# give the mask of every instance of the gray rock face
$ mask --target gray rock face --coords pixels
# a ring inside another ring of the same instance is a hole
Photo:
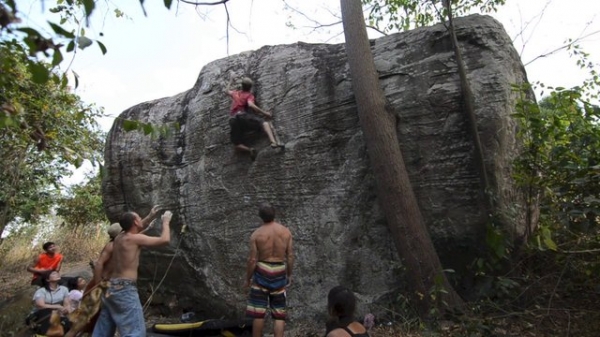
[[[355,290],[361,303],[360,311],[376,312],[403,293],[404,272],[378,205],[373,176],[357,114],[343,45],[301,44],[270,46],[215,61],[204,67],[193,89],[178,95],[140,104],[124,111],[109,133],[105,155],[107,174],[102,186],[108,218],[115,222],[124,210],[137,210],[143,217],[155,203],[174,211],[171,246],[163,249],[143,251],[140,269],[141,294],[144,299],[166,274],[154,300],[175,295],[181,306],[195,309],[208,317],[243,315],[246,294],[241,287],[245,273],[249,234],[260,225],[256,205],[270,201],[278,210],[277,219],[292,230],[296,255],[294,282],[288,293],[291,318],[312,318],[324,315],[327,290],[341,283]],[[398,118],[398,135],[415,193],[444,267],[456,269],[460,277],[484,245],[485,225],[478,175],[474,168],[473,147],[462,105],[459,78],[448,34],[443,26],[438,25],[373,40],[372,47],[381,85]],[[526,82],[526,75],[520,59],[501,25],[488,16],[472,16],[456,20],[457,31],[476,101],[475,106],[486,159],[486,167],[495,189],[496,212],[507,230],[518,238],[525,230],[523,197],[511,178],[511,162],[520,149],[515,138],[517,123],[511,118],[518,95],[511,91],[511,85]],[[259,152],[253,163],[247,155],[235,153],[229,139],[228,113],[231,102],[223,90],[231,72],[252,77],[258,104],[275,115],[274,125],[286,149],[270,149],[265,135],[253,144]],[[177,121],[181,127],[171,135],[152,138],[140,132],[124,132],[122,119],[140,120],[158,125]],[[466,294],[471,289],[458,289]],[[179,231],[186,224],[187,232]]]

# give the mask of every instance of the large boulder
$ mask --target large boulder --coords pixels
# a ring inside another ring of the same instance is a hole
[[[177,297],[180,304],[212,317],[243,315],[246,294],[241,288],[245,273],[249,235],[261,223],[257,215],[257,204],[270,201],[278,210],[277,219],[291,229],[295,240],[296,263],[293,286],[288,291],[291,318],[312,318],[324,312],[326,291],[341,283],[356,291],[364,309],[374,311],[400,298],[405,287],[405,274],[377,200],[373,176],[358,119],[344,45],[298,43],[290,45],[271,46],[214,61],[203,68],[194,87],[178,95],[143,103],[125,110],[115,122],[107,139],[105,156],[106,174],[103,184],[104,205],[110,221],[116,221],[124,210],[135,210],[144,216],[155,203],[175,212],[170,247],[143,253],[140,268],[140,293],[144,299],[164,278],[153,299]],[[468,131],[457,67],[446,27],[438,25],[375,39],[371,43],[381,86],[397,117],[398,138],[421,210],[444,267],[457,270],[457,290],[466,295],[471,291],[465,268],[480,254],[484,245],[487,224],[478,172],[475,168],[473,140]],[[503,27],[491,17],[479,15],[456,19],[457,35],[474,95],[479,133],[483,144],[486,166],[493,188],[496,222],[517,239],[526,232],[523,194],[512,179],[512,162],[519,152],[516,121],[511,117],[518,97],[510,85],[527,82],[524,68]],[[230,72],[254,78],[258,104],[275,115],[274,125],[286,148],[271,149],[265,136],[254,142],[259,154],[253,163],[248,156],[234,152],[229,139],[228,111],[231,103],[224,91]],[[181,128],[154,138],[141,132],[126,132],[125,120],[137,120],[157,126],[177,123]],[[188,231],[179,233],[184,224]]]

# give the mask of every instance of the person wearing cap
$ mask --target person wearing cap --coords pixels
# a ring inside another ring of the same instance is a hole
[[[111,243],[117,235],[122,231],[122,229],[119,223],[114,223],[110,226],[109,227],[107,233],[108,233]]]
[[[270,113],[262,109],[255,104],[255,98],[251,91],[253,84],[252,80],[248,77],[244,77],[241,82],[241,90],[231,90],[233,76],[224,91],[232,98],[232,104],[230,112],[230,138],[236,149],[240,151],[249,152],[252,160],[256,158],[256,151],[244,143],[244,132],[249,131],[264,131],[267,135],[269,139],[271,147],[275,148],[281,146],[275,139],[273,131],[269,122],[266,122],[273,117]]]
[[[44,251],[44,253],[38,255],[34,260],[32,264],[27,267],[27,271],[33,273],[33,278],[30,285],[35,285],[40,286],[42,285],[41,281],[45,275],[52,271],[60,271],[63,259],[63,255],[57,252],[58,248],[54,242],[45,242],[42,247]]]
[[[93,271],[93,275],[91,280],[81,293],[81,297],[76,291],[69,293],[69,297],[72,303],[77,303],[74,311],[69,317],[72,323],[71,328],[64,337],[73,337],[81,333],[91,333],[98,318],[100,309],[100,296],[104,290],[100,285],[102,281],[108,279],[112,271],[111,266],[110,259],[112,255],[114,239],[123,231],[119,223],[112,223],[106,232],[109,236],[109,241],[104,247],[98,260],[89,262]],[[84,297],[87,297],[87,301],[83,303]],[[80,305],[84,307],[79,310]],[[99,294],[92,294],[95,292]]]
[[[111,261],[113,269],[107,284],[105,294],[102,298],[102,303],[99,316],[93,330],[92,337],[113,337],[117,329],[120,336],[146,336],[146,327],[144,319],[144,315],[137,288],[138,269],[140,261],[140,252],[143,247],[160,247],[170,244],[170,222],[173,214],[168,210],[161,216],[162,224],[160,236],[149,236],[141,233],[145,228],[141,218],[136,212],[127,212],[122,215],[119,222],[123,230],[114,240]]]
[[[93,276],[91,280],[83,293],[81,305],[86,306],[79,311],[84,314],[78,315],[76,313],[72,316],[73,320],[71,329],[64,337],[73,337],[80,333],[92,333],[101,312],[99,303],[101,296],[92,293],[97,292],[102,293],[104,290],[101,283],[110,279],[115,269],[115,264],[112,259],[114,248],[114,240],[124,231],[119,223],[113,223],[107,230],[110,240],[104,247],[97,261],[92,263],[93,272]],[[152,221],[158,214],[161,206],[155,205],[144,219],[140,219],[140,223],[144,231],[148,230]],[[88,300],[84,301],[87,296]]]

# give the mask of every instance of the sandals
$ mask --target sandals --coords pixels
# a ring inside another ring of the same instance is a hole
[[[270,144],[271,148],[275,148],[284,147],[284,145],[275,143],[272,143]]]

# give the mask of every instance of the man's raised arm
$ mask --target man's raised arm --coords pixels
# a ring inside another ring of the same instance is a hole
[[[161,217],[162,223],[162,231],[160,236],[156,237],[148,236],[144,234],[138,234],[133,237],[132,240],[133,241],[140,246],[146,246],[150,247],[155,246],[161,246],[168,245],[170,241],[170,221],[172,217],[172,213],[170,211],[166,211]]]
[[[143,219],[142,220],[142,227],[147,227],[154,219],[158,213],[160,209],[160,206],[158,205],[154,205],[149,214]]]
[[[233,84],[234,78],[234,76],[231,72],[230,75],[229,81],[225,88],[224,89],[224,93],[225,93],[231,96],[232,94],[233,93],[231,88]]]

